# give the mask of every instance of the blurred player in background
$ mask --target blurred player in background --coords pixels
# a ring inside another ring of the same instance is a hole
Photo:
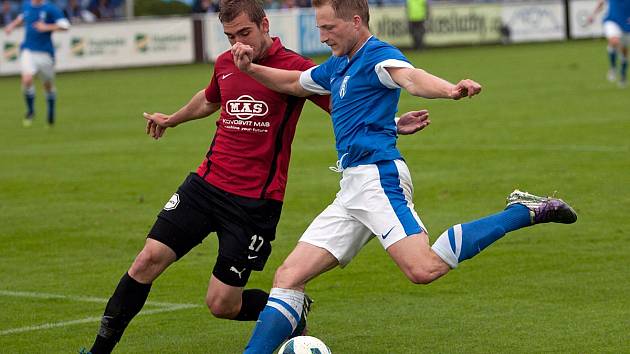
[[[23,123],[26,127],[31,126],[35,113],[34,106],[35,98],[34,75],[39,74],[42,79],[47,99],[47,116],[48,126],[53,126],[55,119],[56,90],[54,85],[55,71],[54,67],[55,61],[54,56],[55,52],[51,34],[56,31],[66,30],[70,27],[70,23],[64,16],[63,12],[53,4],[43,0],[24,1],[22,13],[4,29],[8,36],[17,26],[24,24],[25,30],[25,37],[21,47],[20,59],[21,63],[21,81],[27,109]]]
[[[430,247],[428,232],[415,211],[412,199],[413,187],[409,170],[396,145],[394,115],[402,88],[415,97],[457,99],[477,95],[481,90],[480,84],[467,79],[454,84],[412,66],[407,58],[396,48],[375,38],[369,31],[369,10],[367,0],[313,0],[321,41],[331,47],[333,55],[321,65],[307,70],[282,70],[252,63],[255,49],[238,42],[232,48],[235,64],[242,70],[274,90],[296,96],[306,96],[314,94],[330,94],[332,119],[338,156],[336,171],[342,173],[340,188],[335,200],[311,223],[292,252],[277,271],[266,307],[261,313],[251,338],[245,350],[246,354],[270,354],[293,332],[299,322],[306,284],[319,275],[338,266],[346,266],[374,236],[409,280],[417,284],[427,284],[441,277],[464,261],[473,257],[509,232],[536,224],[552,222],[573,223],[578,217],[569,205],[558,199],[540,197],[518,191],[510,193],[506,210],[466,223],[456,224],[447,230]]]
[[[604,18],[604,32],[608,42],[607,52],[608,52],[610,67],[607,75],[607,79],[612,82],[617,81],[617,65],[618,55],[621,55],[618,82],[621,88],[627,87],[628,48],[630,45],[630,0],[598,0],[597,5],[592,15],[588,17],[588,22],[592,23],[599,12],[601,12],[606,2],[608,3],[608,10],[607,14]]]
[[[221,109],[215,135],[206,156],[196,172],[190,174],[162,210],[147,237],[145,245],[129,269],[120,280],[106,307],[97,336],[90,352],[94,354],[110,353],[121,338],[126,327],[144,305],[153,281],[169,266],[199,244],[210,232],[217,232],[219,249],[207,290],[206,303],[212,314],[219,318],[254,322],[267,303],[268,293],[259,289],[244,289],[253,270],[261,271],[269,257],[281,211],[287,179],[291,145],[305,98],[273,92],[237,69],[229,50],[217,58],[210,85],[194,95],[190,102],[172,115],[157,113],[143,115],[147,121],[147,133],[156,139],[161,138],[166,129],[191,120],[203,118]],[[258,63],[284,69],[306,70],[316,63],[285,48],[278,38],[270,38],[268,21],[260,1],[254,0],[228,0],[222,2],[219,17],[229,41],[246,43],[254,48],[253,58]],[[424,128],[429,122],[426,110],[406,113],[399,120],[399,134],[410,134]],[[312,95],[308,98],[327,112],[330,105],[329,96]],[[301,327],[296,329],[296,334],[301,334],[305,326],[305,317],[301,318]]]

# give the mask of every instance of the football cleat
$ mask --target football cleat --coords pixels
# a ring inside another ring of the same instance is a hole
[[[78,353],[79,354],[90,354],[92,353],[85,348],[81,348]]]
[[[520,204],[526,207],[530,210],[530,215],[532,224],[548,223],[551,222],[569,224],[576,222],[577,218],[576,212],[565,202],[563,200],[551,197],[541,197],[516,189],[507,198],[507,206],[515,204]]]
[[[289,337],[289,338],[293,338],[299,336],[303,336],[308,333],[307,322],[307,317],[310,311],[313,301],[307,294],[304,294],[304,300],[302,312],[299,322],[295,329]]]
[[[627,87],[628,86],[627,81],[627,79],[621,79],[618,83],[619,88],[622,88],[623,89]]]

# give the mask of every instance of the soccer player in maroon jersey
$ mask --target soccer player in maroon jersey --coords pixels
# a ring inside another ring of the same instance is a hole
[[[219,251],[206,294],[206,302],[212,314],[220,318],[244,321],[255,321],[267,302],[268,294],[260,289],[244,289],[252,270],[261,271],[269,255],[280,215],[286,185],[291,145],[297,124],[305,99],[274,92],[238,70],[229,50],[218,57],[209,86],[195,94],[189,102],[174,114],[145,113],[148,134],[159,140],[166,129],[191,120],[203,118],[221,109],[216,132],[205,158],[195,173],[191,173],[163,208],[148,235],[145,245],[121,280],[107,304],[96,339],[90,351],[94,354],[110,353],[121,337],[127,325],[143,306],[147,298],[153,281],[171,264],[182,257],[212,232],[216,232],[219,240]],[[305,70],[315,65],[313,61],[284,48],[279,39],[269,37],[269,23],[262,6],[257,0],[223,0],[219,16],[229,41],[245,43],[254,48],[254,60],[260,64],[284,69]],[[411,134],[429,125],[428,114],[425,110],[405,113],[398,123],[399,134]],[[329,111],[329,96],[306,97],[325,110]],[[305,323],[295,332],[302,333]]]

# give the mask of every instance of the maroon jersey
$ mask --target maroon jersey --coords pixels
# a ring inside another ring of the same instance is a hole
[[[233,194],[246,197],[278,200],[282,202],[285,192],[292,141],[294,137],[296,126],[306,98],[302,98],[278,93],[267,88],[235,67],[231,53],[227,51],[220,55],[216,62],[212,79],[205,91],[207,102],[221,102],[221,113],[216,123],[217,127],[215,135],[205,159],[198,168],[197,174],[216,187]],[[273,43],[266,55],[258,64],[281,69],[303,71],[315,65],[313,61],[283,47],[278,38],[273,38]],[[327,111],[329,110],[329,96],[313,96],[307,97]]]

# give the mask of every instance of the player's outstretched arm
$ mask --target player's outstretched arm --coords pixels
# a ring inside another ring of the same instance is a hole
[[[603,9],[605,4],[605,0],[598,0],[597,4],[594,10],[591,15],[588,16],[587,20],[588,24],[592,24],[599,13]]]
[[[431,122],[429,118],[429,114],[428,110],[422,110],[418,111],[411,111],[404,114],[397,119],[397,130],[398,134],[403,135],[408,135],[413,134],[427,127]]]
[[[470,79],[466,79],[459,82],[455,85],[443,79],[429,73],[421,69],[413,68],[386,68],[395,82],[414,96],[426,98],[446,98],[458,100],[463,97],[471,97],[481,92],[481,85]]]
[[[8,35],[10,35],[12,31],[23,23],[23,16],[24,15],[20,14],[14,20],[4,27],[4,32]]]
[[[167,128],[176,126],[187,121],[198,119],[206,117],[220,109],[221,105],[220,103],[212,103],[206,101],[205,90],[201,90],[193,96],[191,100],[183,107],[173,114],[169,115],[157,112],[151,114],[147,113],[143,113],[144,118],[147,120],[146,133],[155,139],[161,138]]]
[[[253,49],[249,46],[238,42],[233,45],[231,50],[235,64],[238,68],[270,89],[278,92],[294,96],[303,97],[312,95],[312,92],[306,91],[301,85],[299,81],[300,75],[303,71],[291,70],[284,70],[260,65],[252,63]]]

